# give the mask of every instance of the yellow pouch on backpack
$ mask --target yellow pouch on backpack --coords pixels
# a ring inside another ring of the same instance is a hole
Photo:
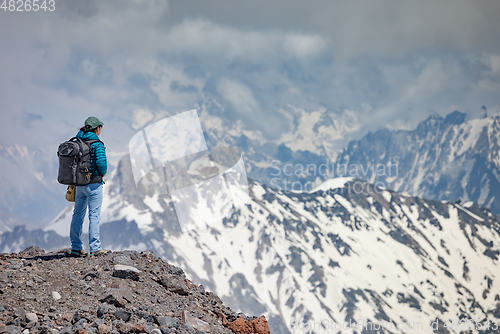
[[[75,197],[76,189],[74,185],[69,185],[67,189],[66,196],[66,200],[70,202],[75,202]]]

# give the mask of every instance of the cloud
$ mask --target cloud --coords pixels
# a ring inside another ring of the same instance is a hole
[[[253,96],[252,92],[249,88],[238,82],[225,78],[223,78],[219,83],[218,90],[222,97],[227,101],[234,107],[237,112],[244,114],[251,114],[260,113],[260,108],[257,102]]]
[[[316,35],[308,35],[293,33],[285,35],[284,45],[284,49],[294,55],[294,57],[302,61],[314,61],[319,56],[325,52],[327,48],[328,44],[326,40]]]
[[[305,2],[296,0],[256,1],[235,3],[219,0],[209,2],[123,1],[66,1],[58,3],[58,11],[22,16],[4,15],[0,21],[0,74],[1,115],[10,122],[1,126],[0,139],[17,141],[48,136],[57,143],[74,132],[89,114],[96,115],[108,125],[103,133],[109,151],[124,152],[129,139],[151,114],[155,117],[162,112],[173,114],[189,109],[207,98],[220,102],[223,116],[234,124],[243,124],[243,130],[260,131],[266,140],[276,140],[291,128],[289,117],[283,114],[284,106],[291,105],[311,112],[322,108],[355,111],[362,125],[348,136],[355,137],[384,126],[410,127],[431,113],[445,113],[457,109],[483,115],[480,106],[486,105],[489,110],[497,111],[500,82],[500,2],[487,0],[476,2],[462,0],[422,1],[319,1]],[[25,113],[42,116],[29,127],[24,117]]]
[[[289,128],[289,121],[283,116],[281,112],[277,113],[270,112],[267,108],[263,109],[250,88],[242,83],[232,79],[226,78],[222,78],[218,85],[218,91],[221,96],[229,105],[229,112],[225,116],[231,119],[236,120],[241,119],[247,125],[247,129],[256,130],[265,134],[268,138],[273,139],[277,138],[285,131]]]
[[[319,56],[324,52],[328,44],[326,39],[316,34],[304,34],[293,32],[287,32],[279,30],[264,31],[240,29],[213,23],[204,19],[193,18],[186,19],[171,27],[165,34],[163,41],[166,54],[187,54],[193,57],[200,58],[201,63],[206,63],[203,59],[213,62],[242,62],[254,64],[270,63],[274,64],[278,61],[289,60],[307,61]]]
[[[189,2],[176,1],[171,3],[171,11],[178,17],[200,18],[237,28],[244,29],[272,30],[276,29],[288,31],[314,32],[331,39],[337,55],[346,59],[363,55],[373,55],[393,57],[403,57],[424,50],[435,50],[464,52],[485,51],[496,53],[500,52],[500,2],[493,0],[480,1],[456,0],[444,0],[438,1],[430,0],[414,1],[382,0],[376,1],[368,0],[346,1],[313,0],[305,2],[298,0],[280,0],[272,1],[256,0],[228,7],[226,0],[215,0],[194,5]]]
[[[138,109],[133,112],[133,120],[132,127],[137,130],[141,128],[150,121],[154,118],[154,116],[152,112],[146,109]]]

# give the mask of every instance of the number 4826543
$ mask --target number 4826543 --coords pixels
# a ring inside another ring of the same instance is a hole
[[[0,8],[6,11],[37,11],[41,10],[45,11],[49,10],[50,11],[55,11],[55,0],[4,0],[1,5]]]

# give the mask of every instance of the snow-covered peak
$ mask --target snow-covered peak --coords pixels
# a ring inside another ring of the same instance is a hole
[[[346,183],[354,181],[356,179],[353,177],[338,177],[340,178],[336,178],[330,179],[324,182],[317,187],[312,190],[311,193],[313,193],[319,191],[327,191],[342,188],[346,185]]]
[[[328,324],[343,323],[358,319],[375,323],[423,323],[427,329],[430,321],[467,318],[493,321],[498,297],[498,260],[500,256],[500,222],[491,212],[473,203],[460,204],[427,200],[386,191],[352,177],[329,180],[319,187],[322,191],[307,193],[287,193],[250,181],[251,201],[234,212],[227,218],[212,224],[209,229],[181,232],[168,196],[143,194],[136,191],[129,160],[123,158],[112,180],[106,183],[106,198],[103,206],[101,232],[103,246],[112,249],[151,249],[168,261],[183,267],[193,281],[215,292],[233,309],[255,314],[265,314],[274,333],[307,333],[307,327],[326,320]],[[6,233],[1,245],[10,250],[19,243],[20,235]],[[39,240],[49,240],[47,235],[37,233]],[[402,333],[406,331],[393,328],[392,333]],[[348,187],[353,182],[359,183],[359,187]],[[458,330],[450,329],[450,333],[459,334]],[[303,328],[299,330],[293,324],[298,324]]]
[[[407,191],[410,195],[440,200],[461,201],[472,201],[488,207],[495,213],[500,213],[500,117],[496,116],[479,119],[465,120],[465,114],[456,111],[445,118],[438,116],[431,117],[420,123],[415,130],[400,130],[396,131],[382,130],[366,135],[360,140],[351,142],[338,158],[335,164],[351,167],[361,166],[360,172],[356,175],[348,174],[402,193]]]

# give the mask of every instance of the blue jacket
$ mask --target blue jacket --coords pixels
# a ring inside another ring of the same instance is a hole
[[[90,166],[90,170],[92,174],[96,175],[96,174],[104,176],[107,172],[107,161],[105,149],[104,145],[100,142],[96,142],[91,145],[92,150],[91,157]],[[85,132],[79,131],[76,137],[85,140],[99,140],[99,137],[93,132]]]

